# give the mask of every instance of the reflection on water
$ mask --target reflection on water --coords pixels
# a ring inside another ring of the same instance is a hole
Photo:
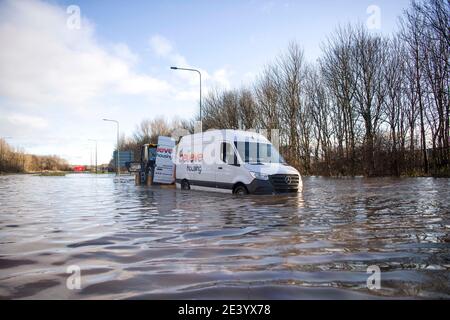
[[[271,299],[412,297],[450,297],[450,179],[341,179],[305,178],[303,195],[239,197],[228,195],[133,186],[133,181],[116,183],[112,176],[70,175],[62,177],[17,176],[0,176],[0,298],[8,298],[214,298]],[[370,264],[381,267],[381,290],[371,291],[366,288],[367,268]],[[81,290],[69,290],[66,285],[67,266],[78,265],[81,269]]]

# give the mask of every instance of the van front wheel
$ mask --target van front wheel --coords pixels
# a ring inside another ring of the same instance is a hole
[[[235,187],[234,192],[235,195],[246,195],[248,194],[248,190],[243,185],[239,185]]]
[[[181,183],[181,190],[190,190],[190,185],[188,181],[186,180],[182,180]]]

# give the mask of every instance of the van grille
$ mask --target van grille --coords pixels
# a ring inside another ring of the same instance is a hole
[[[277,175],[273,175],[269,176],[269,180],[272,185],[277,192],[293,192],[298,190],[299,186],[299,176],[297,175],[275,174]]]

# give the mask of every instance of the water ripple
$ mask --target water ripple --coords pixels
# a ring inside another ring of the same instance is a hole
[[[134,186],[133,181],[126,178],[117,183],[112,176],[70,175],[63,177],[42,177],[27,175],[0,176],[0,298],[137,299],[199,298],[286,299],[359,299],[397,297],[430,298],[450,298],[450,179],[414,178],[346,179],[304,178],[304,194],[270,197],[252,197],[238,198],[230,195],[139,187]],[[366,288],[367,268],[370,264],[379,266],[382,272],[382,289],[372,292]],[[75,265],[81,267],[82,285],[80,290],[69,290],[66,285],[67,267]]]

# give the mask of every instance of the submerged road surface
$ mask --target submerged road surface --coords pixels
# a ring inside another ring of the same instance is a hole
[[[304,194],[285,196],[252,196],[246,197],[189,191],[152,189],[148,187],[136,187],[132,181],[116,183],[112,175],[80,175],[61,177],[43,177],[28,175],[0,176],[0,298],[77,299],[155,298],[330,299],[405,297],[420,298],[450,298],[450,180],[426,178],[340,179],[304,178]],[[380,275],[367,273],[369,265],[380,270]]]

